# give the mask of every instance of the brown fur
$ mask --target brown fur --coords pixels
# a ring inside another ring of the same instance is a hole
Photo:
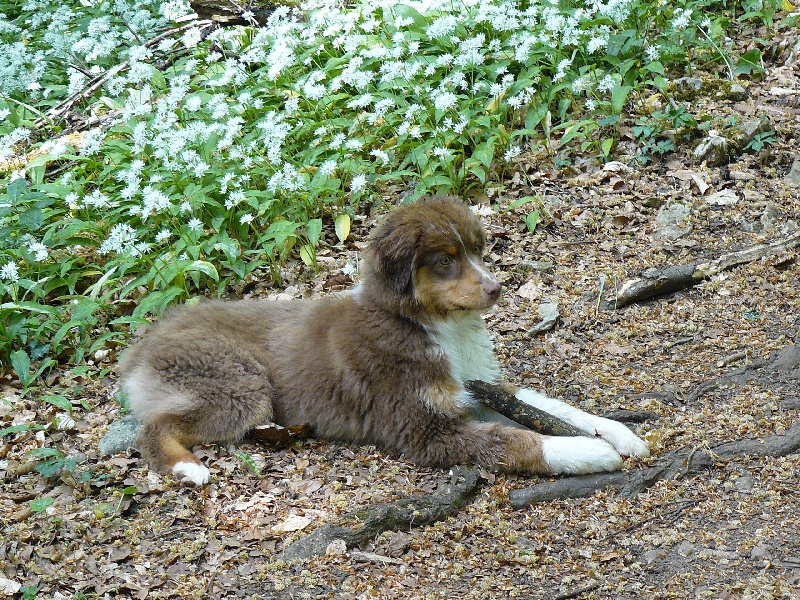
[[[494,470],[536,472],[548,470],[543,460],[540,435],[517,428],[475,420],[464,404],[463,382],[454,377],[449,359],[430,335],[430,328],[453,313],[486,309],[496,301],[501,288],[480,266],[485,236],[479,221],[468,208],[453,198],[433,197],[399,209],[386,218],[371,235],[361,286],[354,292],[308,301],[212,301],[184,307],[158,324],[139,344],[128,351],[119,369],[134,412],[144,422],[136,443],[153,468],[166,473],[178,462],[199,462],[188,449],[194,444],[238,440],[251,428],[272,421],[283,426],[309,423],[319,438],[375,444],[420,464],[442,467],[471,462]]]

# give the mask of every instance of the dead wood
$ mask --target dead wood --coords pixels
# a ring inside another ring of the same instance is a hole
[[[312,436],[312,429],[309,424],[297,425],[299,426],[280,427],[269,425],[260,426],[248,431],[245,437],[245,441],[257,443],[269,446],[273,449],[281,449],[293,445],[295,442],[307,439]]]
[[[648,269],[639,277],[626,281],[617,289],[612,290],[600,300],[600,308],[604,310],[621,308],[632,303],[646,300],[693,286],[721,272],[743,264],[778,254],[787,250],[800,246],[800,230],[790,236],[767,244],[761,244],[740,250],[724,254],[715,260],[667,267],[662,269]]]
[[[521,425],[529,429],[546,435],[565,436],[587,436],[588,434],[561,419],[523,402],[504,390],[501,386],[481,381],[472,380],[465,384],[466,389],[476,397],[482,404]]]
[[[223,26],[240,25],[251,25],[264,26],[269,16],[274,12],[277,7],[282,5],[291,6],[290,2],[277,2],[273,0],[252,0],[248,2],[237,3],[232,0],[190,0],[190,5],[200,18],[213,20]]]
[[[441,486],[437,492],[429,494],[416,494],[409,497],[389,503],[374,504],[346,515],[336,521],[323,525],[308,535],[293,542],[282,552],[281,558],[287,561],[304,559],[325,553],[329,545],[335,540],[340,539],[344,541],[348,549],[357,547],[386,531],[404,530],[437,522],[454,514],[474,496],[485,481],[481,476],[478,469],[459,466],[454,468],[449,482]]]
[[[618,490],[623,497],[632,497],[662,480],[678,479],[707,470],[722,462],[750,457],[780,457],[795,453],[800,449],[800,421],[781,435],[771,435],[760,438],[739,440],[718,445],[709,450],[699,449],[684,449],[670,453],[657,460],[651,467],[629,472],[603,473],[560,479],[509,492],[510,502],[515,509],[523,508],[535,503],[560,499],[586,497],[600,490],[607,489]]]

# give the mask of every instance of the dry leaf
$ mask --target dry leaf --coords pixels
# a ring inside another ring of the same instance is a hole
[[[272,531],[277,534],[287,533],[301,530],[308,526],[313,520],[305,516],[293,515],[281,523],[273,527]]]

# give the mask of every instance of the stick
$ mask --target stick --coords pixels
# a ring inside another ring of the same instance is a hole
[[[466,382],[465,387],[471,393],[484,405],[528,429],[547,435],[562,436],[586,436],[593,437],[561,419],[523,402],[504,390],[501,386],[481,381],[474,380]]]
[[[600,307],[604,310],[623,308],[629,304],[649,299],[693,286],[725,270],[800,246],[800,231],[787,237],[768,244],[761,244],[733,252],[727,253],[712,261],[673,266],[662,269],[648,269],[640,277],[626,281],[618,289],[601,298]]]

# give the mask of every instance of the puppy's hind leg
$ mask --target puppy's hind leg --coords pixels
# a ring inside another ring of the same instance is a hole
[[[172,473],[183,485],[200,486],[204,485],[209,482],[210,472],[189,449],[193,445],[202,441],[186,433],[187,426],[186,419],[175,415],[159,415],[152,418],[141,427],[136,439],[137,447],[148,462],[154,469],[162,473]]]

